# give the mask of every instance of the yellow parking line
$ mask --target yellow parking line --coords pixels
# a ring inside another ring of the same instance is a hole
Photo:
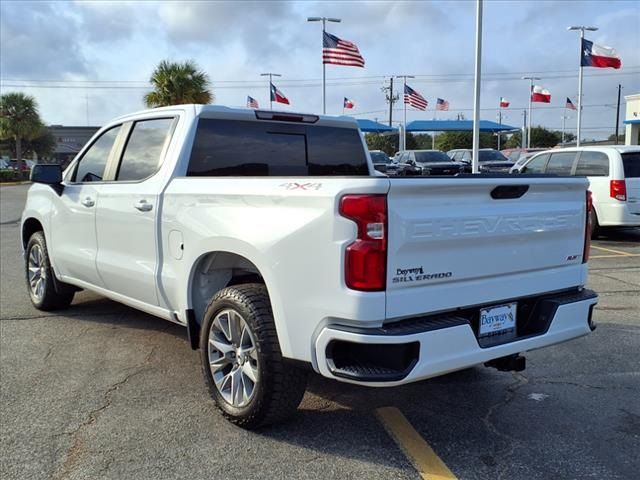
[[[376,409],[376,412],[385,429],[398,445],[412,463],[424,480],[457,480],[457,477],[453,474],[439,457],[428,444],[411,425],[402,413],[396,407],[384,407]]]
[[[631,257],[635,257],[640,256],[640,254],[631,254],[623,255],[615,254],[613,255],[591,255],[590,254],[589,259],[610,258]]]
[[[591,248],[600,250],[608,252],[614,253],[625,256],[636,256],[636,255],[626,252],[618,250],[610,249],[602,247],[591,245]]]

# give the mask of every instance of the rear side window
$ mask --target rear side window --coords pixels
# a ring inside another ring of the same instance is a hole
[[[546,173],[550,174],[563,175],[570,175],[575,157],[576,157],[576,152],[560,152],[551,154],[551,157],[547,165]]]
[[[625,178],[636,178],[640,177],[640,152],[630,152],[621,154],[623,163]]]
[[[89,182],[102,181],[109,156],[121,127],[121,125],[110,129],[103,133],[91,146],[85,153],[79,162],[72,180],[74,182]]]
[[[549,154],[542,154],[534,158],[522,168],[522,173],[526,173],[535,174],[544,173],[544,169],[547,161],[549,157]]]
[[[302,125],[283,124],[274,122],[235,121],[211,119],[200,119],[187,173],[188,176],[304,176],[369,175],[367,160],[359,132],[355,129]]]
[[[135,181],[144,179],[155,173],[158,168],[165,143],[169,136],[173,122],[173,118],[165,118],[161,119],[154,119],[135,122],[125,148],[116,178],[119,181]]]
[[[575,173],[576,176],[609,176],[609,158],[605,153],[592,151],[582,151],[578,160]]]

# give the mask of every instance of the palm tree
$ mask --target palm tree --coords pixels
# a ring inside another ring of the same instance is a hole
[[[31,139],[41,133],[43,125],[38,112],[38,108],[34,97],[26,95],[17,91],[16,93],[8,93],[0,96],[0,139],[6,140],[10,139],[15,141],[17,164],[16,165],[18,172],[22,172],[22,141],[25,139]]]
[[[183,63],[164,60],[156,67],[150,79],[154,90],[144,96],[145,105],[151,108],[164,106],[194,103],[199,104],[207,104],[212,102],[214,98],[213,94],[209,91],[210,83],[208,75],[204,72],[199,70],[195,62],[189,60]]]

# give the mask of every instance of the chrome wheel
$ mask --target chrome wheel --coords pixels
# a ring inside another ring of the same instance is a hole
[[[209,330],[208,357],[211,372],[216,388],[225,401],[235,407],[244,407],[250,402],[255,393],[259,375],[259,366],[255,340],[253,334],[244,318],[237,311],[230,309],[220,311],[215,317]]]
[[[42,250],[39,245],[36,244],[32,246],[29,252],[28,261],[28,278],[31,294],[38,300],[42,299],[44,295],[46,279],[46,268],[44,264],[44,258]]]

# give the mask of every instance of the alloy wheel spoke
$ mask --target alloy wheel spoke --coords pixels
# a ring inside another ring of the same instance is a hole
[[[222,339],[218,338],[217,339],[215,335],[209,338],[209,344],[216,350],[225,356],[229,353],[234,350],[231,344]]]
[[[236,312],[232,311],[229,313],[230,321],[231,338],[232,342],[235,346],[240,347],[241,345],[241,339],[244,321],[242,319]]]
[[[210,361],[210,366],[213,373],[214,373],[220,370],[226,366],[232,363],[232,361],[226,356],[222,356],[218,358]]]
[[[244,361],[246,362],[242,365],[242,371],[245,377],[246,376],[254,385],[257,381],[257,368],[248,361]]]

